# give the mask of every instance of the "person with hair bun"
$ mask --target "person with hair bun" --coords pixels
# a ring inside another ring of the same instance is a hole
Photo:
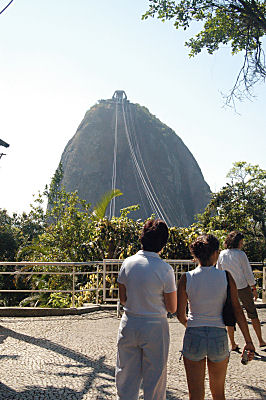
[[[236,284],[238,292],[238,296],[244,307],[251,322],[259,342],[260,347],[266,347],[266,342],[263,340],[260,321],[257,312],[253,298],[256,300],[258,296],[256,288],[256,282],[248,259],[245,253],[242,249],[244,242],[244,235],[238,231],[232,231],[227,236],[224,243],[225,249],[220,253],[217,264],[217,268],[223,270],[230,272]],[[231,345],[232,351],[240,352],[240,349],[237,343],[235,343],[234,332],[234,327],[228,325],[227,329]]]
[[[141,381],[143,380],[144,400],[166,400],[166,372],[169,344],[169,330],[167,318],[167,312],[174,313],[177,307],[177,299],[175,278],[173,268],[159,257],[159,253],[166,244],[168,239],[168,229],[166,224],[163,220],[150,219],[144,225],[140,238],[142,249],[132,256],[124,260],[118,277],[119,293],[120,302],[125,306],[118,333],[116,374],[117,400],[134,400],[138,399]]]
[[[204,383],[205,379],[206,361],[208,368],[210,389],[214,400],[225,400],[224,387],[229,354],[227,333],[222,315],[223,308],[227,295],[227,279],[224,271],[218,270],[215,266],[219,253],[219,240],[211,234],[202,234],[190,246],[190,252],[199,265],[195,269],[182,275],[178,287],[178,297],[177,316],[179,320],[186,328],[182,351],[186,373],[190,400],[203,400],[205,394]],[[231,299],[236,318],[246,342],[244,349],[247,351],[249,361],[253,359],[255,349],[249,333],[248,325],[238,299],[236,286],[232,277],[228,273]],[[187,317],[186,312],[187,303],[189,303],[189,312]]]

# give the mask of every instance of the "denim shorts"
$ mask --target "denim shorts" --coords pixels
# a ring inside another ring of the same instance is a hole
[[[215,362],[219,362],[225,360],[229,356],[228,341],[227,332],[225,328],[210,327],[206,326],[200,327],[188,327],[186,330],[183,343],[183,351],[182,349],[183,356],[192,361],[199,361],[207,357],[210,361]]]

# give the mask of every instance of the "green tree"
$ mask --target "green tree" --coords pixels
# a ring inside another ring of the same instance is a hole
[[[15,258],[16,253],[18,246],[18,244],[16,238],[16,232],[13,227],[12,219],[13,218],[8,215],[6,210],[0,209],[0,260],[3,261],[13,261]]]
[[[266,171],[262,169],[257,165],[252,165],[245,162],[236,162],[228,174],[229,181],[218,193],[214,193],[211,200],[204,213],[198,216],[199,222],[203,229],[214,230],[221,230],[227,232],[234,230],[240,230],[247,236],[246,247],[249,247],[249,255],[254,261],[258,261],[266,257],[266,249],[265,245],[266,237],[266,228],[265,224],[266,214]]]
[[[14,261],[16,256],[17,248],[18,250],[17,230],[14,228],[12,218],[8,215],[6,210],[0,209],[0,261]],[[0,275],[0,289],[4,290],[8,288],[15,289],[13,278],[11,275]],[[0,306],[7,306],[11,305],[13,300],[17,300],[15,295],[11,293],[0,293]],[[11,271],[15,271],[13,266],[1,266],[1,272]]]
[[[118,189],[106,193],[92,211],[91,205],[84,200],[79,198],[77,192],[67,192],[62,188],[56,195],[56,201],[53,199],[53,206],[46,216],[46,218],[50,219],[52,223],[46,224],[42,232],[31,242],[29,246],[24,246],[19,255],[19,259],[29,258],[35,261],[84,261],[84,254],[82,244],[90,237],[93,223],[98,221],[104,217],[107,207],[111,199],[122,194]]]
[[[231,45],[232,55],[240,53],[243,55],[243,62],[233,87],[227,97],[226,104],[234,104],[235,99],[241,99],[245,96],[249,97],[252,93],[252,89],[257,82],[266,80],[266,67],[262,40],[266,33],[266,7],[265,0],[190,0],[173,1],[171,0],[150,0],[150,5],[149,10],[144,14],[142,18],[155,17],[163,21],[170,20],[174,20],[174,25],[176,29],[182,28],[185,30],[191,26],[193,22],[200,22],[200,26],[204,28],[194,37],[184,44],[190,48],[190,58],[196,55],[206,48],[209,54],[213,54],[222,45]]]
[[[23,259],[27,259],[27,251],[24,249],[28,249],[44,230],[45,226],[45,214],[42,207],[43,200],[42,195],[39,194],[31,206],[31,210],[28,214],[24,213],[20,215],[14,213],[11,217],[8,215],[6,210],[0,210],[0,261],[15,261]],[[15,277],[9,274],[0,276],[0,289],[28,289],[27,278],[22,278],[17,275]],[[23,299],[25,295],[19,292],[17,293],[0,293],[0,304],[7,306],[17,305],[19,301]],[[7,266],[3,266],[1,271],[14,271],[18,268],[12,265]]]
[[[62,194],[63,189],[61,185],[64,173],[62,163],[60,162],[58,167],[55,172],[51,180],[49,187],[46,185],[45,189],[42,195],[42,199],[46,198],[47,200],[46,219],[47,223],[52,223],[57,222],[60,217],[60,215],[55,216],[55,215],[51,216],[51,211],[55,205],[56,205]]]
[[[44,192],[48,199],[48,209],[52,207],[58,200],[60,195],[61,188],[61,184],[63,177],[64,173],[62,163],[60,162],[58,167],[55,172],[54,175],[51,180],[50,186],[49,187],[49,191],[47,185]]]
[[[118,189],[106,193],[93,210],[89,204],[79,198],[76,192],[68,193],[62,188],[58,193],[57,199],[49,213],[53,222],[44,227],[44,231],[27,246],[22,249],[19,255],[20,260],[26,259],[33,261],[55,261],[80,262],[90,260],[95,260],[95,254],[99,255],[99,247],[95,252],[88,251],[86,243],[94,240],[97,244],[96,238],[100,230],[100,221],[105,212],[110,200],[114,197],[122,194]],[[33,275],[30,280],[29,284],[32,289],[45,289],[68,290],[71,288],[71,279],[69,276],[55,275]],[[51,295],[47,294],[39,294],[25,298],[21,304],[24,305],[32,305],[37,303],[38,305],[66,303],[71,302],[71,296],[67,295]],[[46,269],[56,272],[69,272],[69,267],[55,266],[50,266]],[[25,267],[24,270],[43,271],[43,267]],[[110,236],[104,231],[104,239],[110,244]],[[84,267],[80,266],[79,268],[82,272]],[[110,223],[107,218],[102,219]],[[103,241],[97,243],[99,244],[103,245]],[[82,276],[79,283],[82,284]],[[22,279],[19,280],[21,285]]]

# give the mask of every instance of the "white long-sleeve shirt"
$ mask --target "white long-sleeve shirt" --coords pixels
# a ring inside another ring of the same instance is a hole
[[[252,270],[248,259],[244,251],[237,249],[228,249],[221,251],[216,265],[218,269],[225,270],[229,271],[236,283],[237,289],[242,289],[248,286],[252,286],[256,284]]]

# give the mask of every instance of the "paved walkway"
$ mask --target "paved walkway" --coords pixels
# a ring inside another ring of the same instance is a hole
[[[59,399],[76,400],[83,400],[87,399],[100,400],[115,399],[114,369],[116,356],[116,338],[119,322],[114,311],[101,311],[77,316],[25,318],[0,318],[0,400],[6,399],[19,400]],[[266,351],[259,351],[260,356],[246,366],[241,365],[239,354],[232,354],[229,365],[226,386],[227,399],[266,399]],[[171,342],[168,371],[168,377],[167,400],[188,399],[183,362],[178,362],[184,328],[176,319],[170,319]],[[259,314],[262,321],[266,322],[266,309],[260,309]],[[206,381],[206,399],[212,398]],[[239,345],[244,345],[238,329],[237,338]],[[266,336],[266,324],[263,325],[264,337]]]

